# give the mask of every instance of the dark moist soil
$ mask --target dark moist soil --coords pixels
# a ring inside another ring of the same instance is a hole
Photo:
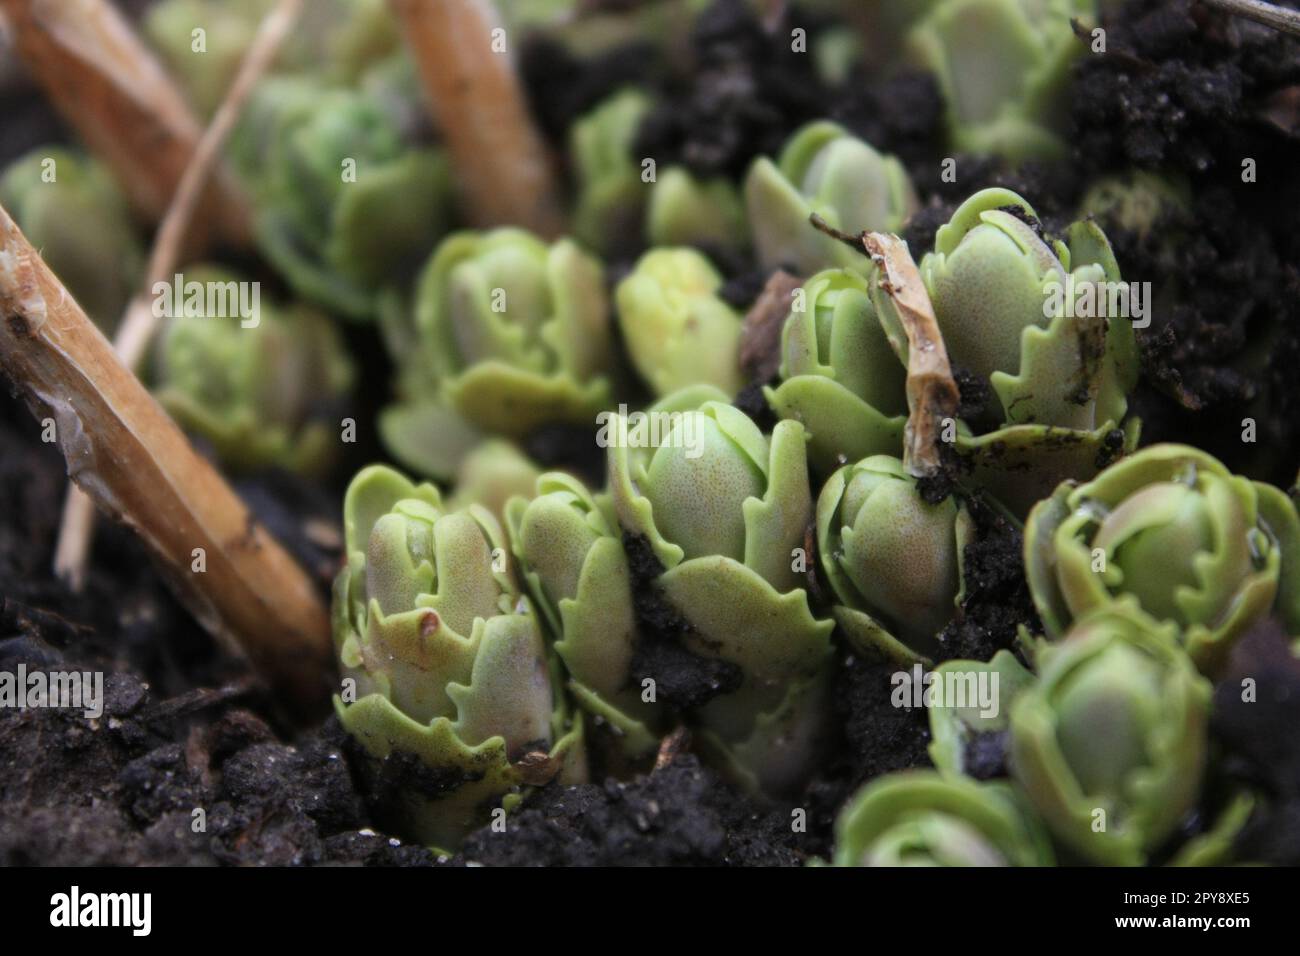
[[[608,864],[792,865],[829,852],[834,816],[858,785],[895,770],[928,765],[927,715],[890,704],[894,666],[839,649],[833,690],[835,726],[825,767],[797,802],[807,815],[806,834],[791,826],[791,806],[757,806],[683,750],[632,779],[537,790],[500,833],[484,827],[449,861],[382,833],[371,810],[376,795],[335,718],[303,732],[276,722],[273,702],[236,659],[213,644],[171,597],[130,532],[101,524],[85,589],[74,596],[48,570],[65,486],[63,463],[23,407],[0,396],[0,669],[105,669],[105,714],[95,722],[58,709],[0,710],[0,863],[237,864]],[[560,154],[570,122],[620,86],[640,82],[666,95],[639,133],[635,153],[738,179],[756,154],[773,154],[802,123],[828,115],[905,161],[923,203],[904,233],[918,255],[964,197],[988,184],[1012,187],[1034,204],[1049,234],[1067,225],[1091,180],[1133,166],[1185,178],[1189,200],[1143,234],[1103,219],[1127,279],[1151,282],[1157,291],[1152,326],[1139,334],[1145,379],[1133,401],[1148,440],[1180,440],[1207,447],[1237,471],[1288,486],[1295,476],[1300,408],[1300,286],[1294,212],[1300,208],[1300,44],[1184,0],[1132,0],[1106,22],[1109,54],[1082,58],[1062,113],[1073,152],[1065,162],[1007,170],[993,160],[957,155],[957,181],[942,179],[941,98],[931,78],[899,68],[886,76],[860,68],[843,88],[828,90],[788,44],[791,23],[816,34],[825,25],[793,4],[774,32],[766,32],[740,0],[717,0],[684,48],[666,57],[640,44],[583,63],[543,40],[529,43],[522,60],[533,107]],[[1239,846],[1253,860],[1300,863],[1300,751],[1295,746],[1300,670],[1277,627],[1264,625],[1241,642],[1217,691],[1212,732],[1216,772],[1184,836],[1210,826],[1235,784],[1248,783],[1263,795]],[[966,551],[967,601],[940,636],[941,656],[986,659],[1037,623],[1023,577],[1019,530],[979,499],[968,501],[978,532]],[[365,433],[335,475],[315,485],[284,475],[252,475],[237,484],[255,512],[326,587],[338,564],[337,506],[350,469],[382,453]],[[655,566],[643,541],[626,542],[639,576],[637,615],[652,636],[631,675],[654,675],[667,700],[686,710],[729,686],[735,676],[681,647],[681,621],[649,585]],[[28,91],[9,92],[0,104],[8,119],[0,159],[67,134]],[[596,478],[602,470],[586,432],[547,428],[530,437],[527,449],[539,460]],[[722,295],[741,311],[756,301],[769,276],[744,259],[709,251],[727,278]],[[988,400],[988,383],[958,370],[964,417],[976,420]],[[349,339],[371,381],[384,379],[387,361],[376,344],[353,330]],[[988,738],[968,754],[986,778],[1005,773],[1003,741]],[[611,279],[620,276],[642,250],[633,243],[610,258]],[[739,406],[764,418],[759,383],[736,399]],[[370,420],[385,396],[368,390],[357,420]],[[1241,182],[1242,158],[1256,159],[1258,182]],[[1257,420],[1257,442],[1240,440],[1245,417]],[[1257,702],[1240,699],[1246,677],[1257,682]],[[952,487],[935,481],[926,492],[942,498]],[[809,589],[821,607],[826,593],[814,578]]]

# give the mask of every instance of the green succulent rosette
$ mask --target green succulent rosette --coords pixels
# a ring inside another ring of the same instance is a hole
[[[193,104],[204,117],[213,114],[228,92],[264,18],[275,8],[275,0],[163,0],[148,7],[141,20],[142,32],[183,87]],[[353,80],[368,67],[400,50],[400,35],[385,0],[314,0],[304,5],[291,34],[277,54],[275,68],[279,72],[325,71],[344,80]]]
[[[0,201],[32,244],[101,331],[112,334],[138,284],[143,266],[143,251],[127,203],[109,171],[95,159],[57,146],[41,146],[13,162],[0,177]]]
[[[1163,247],[1173,236],[1155,233],[1157,229],[1170,231],[1180,238],[1186,238],[1179,226],[1190,218],[1190,191],[1187,183],[1179,179],[1137,170],[1100,179],[1091,185],[1079,203],[1079,216],[1096,218],[1099,222],[1126,230],[1143,242],[1155,234]]]
[[[969,774],[971,767],[970,753],[984,741],[991,740],[999,747],[1004,747],[1009,730],[1011,708],[1019,695],[1034,682],[1034,675],[1018,661],[1010,651],[1004,649],[996,652],[989,662],[969,660],[948,660],[934,667],[933,700],[927,702],[931,741],[927,749],[932,762],[941,772],[952,774]],[[982,680],[990,694],[989,706],[985,707],[978,688]]]
[[[1071,20],[1096,21],[1096,0],[944,0],[933,4],[925,17],[913,27],[907,39],[908,57],[934,74],[946,102],[949,140],[955,150],[983,155],[996,154],[1015,160],[1058,157],[1066,151],[1059,132],[1064,123],[1058,118],[1072,63],[1089,49],[1074,33]]]
[[[911,770],[885,776],[868,785],[842,810],[836,822],[833,865],[845,867],[908,866],[969,867],[1012,866],[1050,866],[1055,861],[1044,829],[1010,788],[996,784],[981,784],[959,776],[945,776],[931,771]]]
[[[538,466],[512,442],[502,439],[488,438],[472,449],[461,462],[456,474],[450,505],[455,510],[475,503],[486,507],[500,520],[504,520],[505,508],[508,501],[517,496],[531,497],[537,480],[542,473]]]
[[[1123,315],[1122,280],[1108,240],[1094,222],[1084,220],[1069,227],[1065,242],[1043,236],[1034,208],[1014,192],[997,188],[979,191],[965,201],[936,235],[934,250],[924,256],[919,266],[951,363],[991,383],[993,430],[979,435],[956,429],[951,443],[977,485],[988,489],[1019,516],[1064,478],[1094,475],[1100,467],[1137,444],[1138,424],[1124,419],[1139,370],[1132,321]],[[893,303],[878,288],[872,292],[883,326],[905,364],[908,345]]]
[[[437,477],[450,476],[483,433],[519,438],[540,425],[558,422],[588,424],[610,402],[615,358],[602,265],[568,238],[549,244],[521,229],[503,228],[484,232],[458,232],[443,240],[421,273],[412,307],[394,304],[380,317],[399,371],[401,401],[382,412],[379,429],[389,451],[406,466]]]
[[[1061,638],[1077,620],[1095,610],[1123,603],[1176,630],[1183,645],[1201,669],[1211,674],[1223,662],[1237,637],[1268,613],[1277,613],[1290,634],[1300,633],[1300,519],[1291,500],[1279,489],[1232,474],[1212,455],[1187,446],[1164,444],[1148,447],[1112,465],[1088,483],[1065,483],[1032,510],[1025,528],[1026,577],[1049,639]]]
[[[354,384],[355,369],[335,325],[316,310],[298,304],[283,306],[262,300],[260,290],[251,316],[243,316],[235,303],[242,301],[240,290],[258,286],[225,269],[201,266],[184,272],[184,290],[199,290],[203,296],[184,294],[181,313],[166,311],[167,319],[153,349],[152,391],[181,427],[206,439],[226,467],[242,471],[274,466],[306,474],[319,474],[335,460],[339,449],[342,420]],[[209,303],[217,306],[214,314],[208,314]]]
[[[659,172],[656,181],[651,189],[646,214],[645,240],[653,247],[693,246],[739,253],[748,246],[748,236],[744,206],[735,186],[725,176],[700,180],[682,166],[671,166]]]
[[[1253,793],[1243,790],[1233,794],[1206,830],[1193,837],[1180,847],[1167,865],[1174,867],[1216,867],[1251,862],[1243,859],[1237,850],[1236,844],[1256,810],[1258,801]]]
[[[743,327],[743,317],[717,295],[724,279],[703,255],[690,248],[652,249],[640,258],[631,273],[619,282],[614,295],[620,328],[632,365],[657,397],[664,397],[686,387],[701,384],[713,386],[733,396],[746,384],[740,365],[740,340]]]
[[[237,165],[257,200],[256,233],[260,250],[299,294],[350,319],[369,320],[377,313],[379,289],[417,268],[446,231],[450,213],[451,188],[448,164],[440,150],[414,143],[406,129],[401,98],[393,95],[389,76],[376,72],[373,83],[354,88],[333,85],[305,76],[273,76],[257,86],[233,145]]]
[[[706,702],[691,715],[708,752],[734,777],[755,790],[779,796],[796,790],[813,770],[825,729],[832,623],[814,618],[807,598],[804,535],[813,513],[802,427],[794,421],[779,422],[769,437],[715,389],[697,388],[675,394],[653,406],[639,423],[613,415],[608,451],[610,508],[621,532],[642,540],[663,570],[652,585],[690,626],[679,640],[693,655],[734,665],[741,676],[739,686]]]
[[[1198,799],[1206,756],[1206,736],[1211,687],[1177,645],[1169,627],[1159,625],[1128,604],[1102,608],[1077,621],[1061,643],[1041,645],[1037,663],[1038,681],[1019,695],[1010,714],[1012,774],[1055,836],[1084,860],[1107,865],[1142,865],[1171,835]]]
[[[780,385],[763,389],[771,407],[780,418],[801,421],[809,434],[809,457],[816,471],[827,475],[846,460],[854,461],[876,454],[900,454],[907,413],[904,367],[899,363],[877,317],[871,297],[870,280],[853,270],[835,269],[817,273],[796,292],[781,333]]]
[[[628,757],[643,757],[654,750],[667,725],[668,708],[643,699],[643,687],[632,679],[631,666],[640,639],[633,599],[633,581],[618,527],[607,497],[596,498],[577,478],[553,471],[539,477],[532,498],[516,497],[506,506],[509,537],[531,592],[555,638],[555,651],[570,676],[569,688],[577,704],[613,732]]]
[[[897,232],[918,203],[904,167],[895,157],[883,155],[833,122],[819,121],[804,126],[789,140],[776,163],[764,156],[756,160],[747,174],[744,186],[747,217],[760,264],[766,268],[791,267],[800,275],[810,275],[830,267],[864,269],[865,257],[813,228],[808,220],[816,212],[831,226],[854,234],[866,230]]]
[[[962,596],[961,576],[964,547],[974,536],[974,524],[968,512],[951,496],[936,504],[926,502],[900,459],[879,454],[837,470],[825,483],[817,502],[816,529],[819,560],[837,600],[832,613],[854,647],[863,652],[873,652],[904,664],[925,660],[937,650],[937,635],[953,616]]]
[[[344,678],[344,693],[334,700],[339,720],[375,761],[371,770],[381,781],[405,769],[405,779],[380,796],[380,811],[404,832],[429,845],[453,848],[471,829],[487,821],[488,811],[525,785],[555,778],[566,784],[585,780],[582,720],[570,714],[532,606],[516,586],[500,526],[490,512],[476,504],[455,512],[444,507],[436,487],[413,484],[388,467],[372,466],[355,475],[343,503],[347,565],[335,581],[334,634]]]
[[[1131,322],[1108,314],[1109,298],[1097,290],[1100,283],[1121,281],[1118,267],[1105,235],[1091,222],[1072,225],[1064,242],[1043,237],[1035,211],[1024,199],[1007,189],[985,189],[968,198],[936,234],[934,251],[923,258],[919,266],[952,362],[990,381],[1004,422],[1011,425],[1035,423],[1076,430],[1092,430],[1124,417],[1128,393],[1136,382],[1136,350]]]
[[[645,199],[651,185],[642,182],[640,165],[631,153],[639,124],[650,108],[650,98],[635,88],[626,88],[612,95],[574,122],[569,132],[569,150],[573,160],[577,192],[572,221],[572,233],[583,245],[606,255],[641,231]]]

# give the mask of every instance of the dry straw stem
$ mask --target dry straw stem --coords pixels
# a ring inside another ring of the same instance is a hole
[[[895,235],[871,232],[863,235],[862,243],[880,272],[879,285],[894,302],[908,342],[908,365],[906,385],[909,414],[904,440],[904,460],[909,472],[917,477],[933,475],[941,469],[939,443],[945,420],[955,421],[960,398],[934,311],[918,269],[904,241]]]
[[[0,12],[7,14],[15,47],[35,80],[88,147],[109,165],[137,211],[151,222],[161,221],[198,144],[203,129],[164,69],[109,0],[0,0]],[[203,196],[200,215],[191,220],[194,230],[186,244],[196,251],[212,238],[241,247],[251,239],[251,207],[232,179],[223,174],[215,178]]]
[[[97,506],[135,529],[158,557],[165,574],[197,619],[213,634],[243,649],[259,672],[301,713],[316,709],[325,701],[332,658],[328,615],[308,576],[258,523],[213,467],[196,453],[183,434],[129,370],[36,253],[5,210],[0,207],[0,366],[38,418],[51,417],[71,477],[93,498]],[[204,570],[194,570],[200,553]]]
[[[491,0],[390,0],[418,68],[429,104],[449,150],[469,219],[477,226],[519,225],[546,237],[556,237],[564,228],[553,162],[530,115],[510,50],[513,38],[507,37]]]
[[[1300,11],[1284,8],[1259,0],[1202,0],[1202,2],[1232,14],[1244,17],[1296,36],[1300,36]]]
[[[209,183],[220,162],[221,152],[258,80],[270,66],[301,11],[303,0],[282,0],[264,19],[225,98],[198,143],[155,238],[143,286],[130,303],[114,340],[122,364],[133,371],[139,367],[161,321],[152,308],[151,291],[157,282],[169,281],[186,252],[186,240]],[[65,503],[54,561],[55,572],[75,590],[80,590],[89,553],[95,519],[94,506],[85,493],[71,486]]]

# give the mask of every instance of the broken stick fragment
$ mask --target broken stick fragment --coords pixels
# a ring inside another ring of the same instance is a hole
[[[0,0],[0,13],[6,15],[15,48],[29,72],[88,148],[109,166],[138,213],[151,222],[161,221],[204,131],[171,78],[114,5],[106,0]],[[208,186],[186,246],[197,252],[211,238],[240,247],[251,240],[252,207],[232,179],[220,172]]]
[[[300,714],[316,712],[327,699],[333,656],[327,612],[309,577],[255,519],[213,467],[196,453],[180,430],[128,369],[41,259],[5,210],[0,206],[0,367],[39,419],[50,418],[71,477],[101,509],[130,525],[155,553],[168,580],[197,619],[214,635],[243,650],[254,666]]]
[[[519,225],[549,239],[564,231],[556,174],[549,152],[529,112],[513,58],[513,38],[507,34],[490,0],[389,0],[418,69],[435,120],[448,148],[463,195],[466,216],[477,226]]]
[[[280,0],[263,21],[228,92],[195,147],[157,231],[144,282],[126,310],[116,334],[114,345],[124,366],[133,372],[139,369],[161,321],[153,308],[153,290],[158,282],[166,282],[182,264],[195,218],[205,199],[205,193],[219,169],[221,152],[257,82],[271,65],[281,45],[298,20],[304,0]],[[92,501],[74,485],[69,487],[55,553],[55,573],[76,592],[82,588],[94,530],[95,513]]]
[[[866,233],[861,238],[865,249],[879,270],[879,286],[893,303],[908,344],[906,388],[909,413],[904,436],[904,461],[909,473],[917,477],[932,476],[941,470],[940,441],[946,424],[955,423],[960,397],[933,307],[919,271],[904,241],[892,234]]]

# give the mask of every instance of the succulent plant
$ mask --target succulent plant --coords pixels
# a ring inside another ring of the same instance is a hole
[[[933,699],[926,704],[931,736],[928,752],[935,767],[946,773],[982,777],[983,762],[1001,765],[1007,742],[1011,709],[1018,696],[1034,682],[1034,675],[1022,665],[1010,651],[1004,649],[996,652],[988,662],[968,660],[947,660],[933,669]],[[980,682],[984,682],[990,697],[988,708],[980,697]]]
[[[760,264],[766,268],[791,267],[800,275],[809,275],[833,266],[860,270],[869,265],[868,259],[810,226],[809,215],[817,212],[830,226],[854,233],[866,230],[897,231],[918,204],[904,166],[894,157],[883,155],[833,122],[818,121],[801,128],[785,146],[777,162],[761,156],[750,168],[744,186],[747,216]]]
[[[780,386],[764,390],[775,414],[802,422],[809,435],[809,457],[818,471],[825,475],[845,461],[854,461],[874,454],[900,454],[906,415],[905,368],[900,364],[878,320],[868,279],[856,271],[837,269],[816,273],[796,294],[781,332]]]
[[[484,232],[460,232],[443,239],[420,276],[413,306],[383,311],[390,348],[399,366],[401,401],[382,413],[380,431],[391,453],[407,466],[438,477],[451,475],[482,432],[517,437],[540,425],[554,422],[589,423],[610,400],[614,355],[602,266],[567,238],[549,245],[524,230],[505,228]]]
[[[725,177],[700,180],[683,167],[673,166],[660,171],[650,193],[646,217],[646,239],[651,247],[676,246],[695,246],[713,250],[740,251],[749,243],[744,208],[735,186]]]
[[[1131,606],[1117,603],[1078,619],[1062,642],[1040,646],[1037,682],[1020,694],[1011,711],[1011,765],[1013,774],[1055,836],[1085,860],[1110,865],[1141,865],[1174,831],[1199,796],[1206,751],[1206,733],[1211,687],[1175,642],[1169,628],[1160,626]]]
[[[1246,790],[1234,793],[1208,827],[1181,846],[1167,865],[1174,867],[1217,867],[1251,862],[1242,858],[1237,848],[1238,840],[1255,812],[1258,802],[1254,794]]]
[[[1133,323],[1122,313],[1128,300],[1109,241],[1093,221],[1079,221],[1068,229],[1065,242],[1044,237],[1035,211],[1023,198],[1008,190],[996,188],[979,191],[965,201],[936,235],[934,251],[925,255],[919,265],[951,363],[990,383],[993,397],[988,417],[995,430],[974,436],[964,431],[953,435],[954,450],[968,461],[974,482],[989,489],[1019,515],[1066,477],[1094,475],[1098,464],[1136,445],[1137,423],[1123,421],[1138,372]],[[894,308],[880,290],[872,290],[877,311],[897,352],[906,359],[907,344]]]
[[[707,383],[733,396],[746,384],[740,367],[740,340],[743,318],[717,294],[724,280],[703,255],[690,248],[663,248],[647,251],[615,289],[615,300],[620,326],[632,365],[658,398],[692,385]]]
[[[1095,296],[1098,283],[1120,281],[1118,267],[1104,234],[1086,220],[1070,227],[1066,242],[1043,238],[1034,208],[1010,190],[996,188],[979,191],[965,201],[936,235],[934,251],[923,258],[920,267],[950,358],[955,364],[989,380],[998,399],[1002,418],[1008,424],[1037,423],[1087,431],[1122,418],[1127,407],[1126,395],[1136,380],[1136,355],[1132,325],[1124,316],[1110,314],[1107,295],[1086,302],[1083,296]]]
[[[554,778],[572,784],[586,777],[581,720],[569,713],[532,606],[516,585],[499,524],[489,511],[475,504],[457,512],[446,509],[433,485],[416,486],[391,469],[374,465],[359,472],[350,485],[343,506],[348,563],[335,582],[333,631],[346,683],[335,707],[342,724],[391,777],[405,768],[407,779],[382,799],[384,810],[403,831],[428,844],[451,847],[474,826],[486,821],[487,808],[526,784]]]
[[[181,426],[209,441],[225,466],[241,471],[272,466],[308,473],[321,472],[336,456],[344,411],[354,382],[354,368],[335,326],[322,313],[300,305],[281,306],[256,299],[256,314],[246,318],[232,305],[242,288],[257,286],[224,269],[199,266],[184,273],[186,287],[220,290],[226,304],[219,314],[206,314],[207,302],[185,296],[183,312],[169,315],[154,348],[152,391]]]
[[[739,677],[738,685],[690,709],[705,746],[733,776],[752,788],[779,796],[799,787],[815,764],[827,714],[826,682],[831,656],[831,622],[814,618],[803,586],[806,579],[804,534],[813,513],[802,426],[792,421],[779,422],[769,437],[715,389],[694,388],[662,400],[637,422],[614,416],[608,448],[610,509],[608,524],[645,549],[648,561],[663,569],[647,585],[680,616],[685,626],[675,640],[692,655],[722,664]],[[613,591],[600,590],[600,601],[613,604],[622,599]]]
[[[504,518],[506,502],[517,496],[530,497],[541,472],[537,465],[514,444],[506,440],[488,438],[472,449],[461,462],[455,477],[455,491],[448,504],[455,510],[474,504],[480,504],[487,508],[500,520]]]
[[[261,83],[249,104],[234,145],[238,168],[251,186],[258,205],[256,228],[260,249],[299,294],[355,320],[374,317],[379,288],[418,266],[445,231],[451,202],[448,166],[440,150],[410,142],[402,111],[382,84],[390,78],[376,73],[372,87],[348,88],[301,76],[272,77]]]
[[[835,618],[856,648],[877,650],[902,663],[922,659],[937,650],[936,634],[950,620],[961,597],[961,573],[964,545],[973,537],[974,525],[968,513],[951,496],[936,504],[926,503],[900,459],[879,454],[839,469],[825,483],[817,503],[816,526],[819,560],[836,597]]]
[[[187,93],[194,106],[205,116],[213,114],[226,94],[259,27],[274,6],[274,0],[163,0],[149,7],[142,18],[143,31]],[[343,79],[353,79],[368,66],[399,49],[400,37],[383,0],[316,0],[306,5],[292,35],[275,58],[279,72],[329,71]],[[202,28],[201,41],[194,33]]]
[[[133,226],[128,205],[108,170],[96,160],[53,145],[35,149],[8,166],[0,179],[0,200],[35,248],[100,329],[109,334],[118,322],[139,281],[143,265],[143,250]]]
[[[1051,848],[1040,823],[1024,809],[1011,789],[997,784],[981,784],[962,777],[948,777],[923,769],[890,774],[871,783],[850,801],[837,818],[834,860],[835,866],[1040,866],[1053,864]]]
[[[1097,608],[1128,604],[1156,621],[1174,626],[1191,657],[1208,673],[1222,662],[1235,639],[1263,616],[1276,611],[1291,634],[1300,633],[1300,519],[1291,500],[1279,489],[1232,474],[1211,455],[1185,445],[1153,445],[1111,466],[1084,484],[1066,483],[1032,510],[1025,531],[1026,572],[1033,597],[1049,638],[1061,638],[1075,621]]]
[[[579,480],[562,473],[548,473],[538,478],[534,496],[513,498],[507,506],[507,524],[510,538],[529,588],[555,637],[555,650],[570,677],[569,688],[578,704],[613,730],[627,755],[638,758],[654,749],[668,719],[668,708],[643,699],[643,686],[633,679],[632,666],[640,636],[634,607],[631,570],[608,498],[598,500]]]
[[[1157,229],[1169,229],[1170,221],[1190,218],[1189,190],[1185,183],[1145,171],[1138,170],[1126,174],[1103,178],[1092,184],[1079,204],[1079,215],[1084,218],[1093,217],[1105,224],[1112,224],[1133,234],[1144,243]],[[1169,237],[1162,237],[1164,243]]]
[[[650,99],[638,89],[626,88],[609,97],[575,122],[569,132],[570,154],[573,158],[577,191],[572,228],[574,236],[586,246],[606,255],[639,233],[645,200],[651,185],[642,182],[639,164],[631,153],[638,126],[650,107]]]
[[[1071,63],[1088,49],[1072,30],[1071,19],[1096,20],[1096,0],[941,0],[914,26],[908,38],[909,57],[933,73],[946,100],[950,141],[955,150],[980,154],[998,153],[1014,160],[1057,155],[1064,151],[1057,118]]]

